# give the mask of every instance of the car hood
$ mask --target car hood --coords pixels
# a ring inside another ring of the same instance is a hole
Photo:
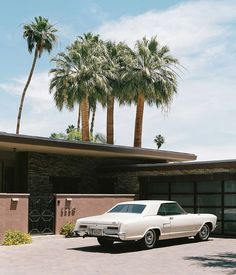
[[[121,213],[104,213],[106,214],[94,216],[78,219],[77,222],[82,223],[87,223],[91,224],[95,223],[106,224],[117,224],[123,222],[139,219],[140,219],[141,215],[139,214]]]

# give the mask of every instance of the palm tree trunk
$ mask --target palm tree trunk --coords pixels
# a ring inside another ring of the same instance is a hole
[[[78,117],[77,122],[77,131],[80,131],[80,125],[81,111],[81,107],[79,103]]]
[[[90,134],[93,135],[94,126],[95,118],[96,111],[96,107],[94,108],[92,108],[92,115],[90,127]]]
[[[34,55],[34,57],[32,65],[27,81],[23,90],[21,98],[18,112],[17,121],[16,134],[19,134],[21,119],[21,117],[24,101],[27,89],[31,81],[33,73],[36,63],[36,62],[38,55],[38,48],[36,47]]]
[[[134,147],[141,147],[142,143],[142,126],[143,122],[144,104],[144,99],[143,95],[139,95],[136,109],[136,117],[135,124],[134,141]]]
[[[114,144],[114,97],[112,96],[108,98],[107,103],[107,143],[110,144]]]
[[[82,124],[82,141],[89,141],[89,127],[88,110],[88,98],[86,97],[82,99],[81,104],[81,108]]]

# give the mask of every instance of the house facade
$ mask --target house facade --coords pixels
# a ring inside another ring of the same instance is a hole
[[[0,203],[7,209],[0,211],[0,218],[6,221],[8,215],[15,215],[15,220],[22,224],[18,227],[33,234],[58,233],[61,226],[66,222],[73,222],[79,217],[102,213],[117,202],[141,198],[150,199],[169,199],[178,201],[188,212],[207,212],[216,214],[218,218],[217,234],[236,235],[236,161],[212,162],[195,162],[196,155],[176,152],[99,144],[71,142],[46,138],[0,133]],[[8,221],[0,230],[0,234],[14,225]]]
[[[217,215],[217,228],[215,234],[224,235],[236,236],[236,160],[227,160],[225,161],[213,161],[177,163],[147,164],[119,166],[106,168],[102,169],[101,173],[106,174],[107,177],[120,178],[118,177],[126,178],[127,182],[129,180],[138,182],[139,190],[139,197],[142,199],[164,199],[178,201],[188,213],[211,213]]]
[[[61,225],[67,222],[73,222],[79,217],[102,213],[117,202],[135,199],[139,197],[139,186],[135,179],[127,181],[125,177],[116,179],[112,176],[108,177],[104,174],[100,173],[100,169],[109,166],[113,166],[146,163],[161,163],[169,161],[179,161],[192,160],[197,157],[191,154],[143,149],[121,146],[66,141],[47,138],[26,136],[4,133],[0,133],[0,207],[0,219],[5,222],[0,223],[0,238],[7,229],[17,228],[35,234],[50,234],[59,233]],[[10,215],[14,219],[7,219]]]

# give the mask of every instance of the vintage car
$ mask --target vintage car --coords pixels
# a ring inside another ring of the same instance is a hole
[[[206,241],[216,226],[217,216],[210,214],[192,214],[185,212],[183,208],[175,201],[147,200],[141,201],[132,201],[119,203],[105,213],[101,215],[83,218],[77,220],[74,230],[75,234],[82,237],[96,237],[101,246],[110,246],[116,241],[138,241],[144,248],[148,249],[152,248],[156,245],[158,240],[187,237],[193,237],[199,241]]]

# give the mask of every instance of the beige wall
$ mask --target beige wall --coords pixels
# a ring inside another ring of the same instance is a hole
[[[75,223],[76,219],[88,216],[95,215],[103,213],[116,204],[120,202],[129,201],[135,199],[135,195],[125,195],[127,194],[118,195],[114,194],[110,195],[80,195],[63,195],[59,194],[61,195],[56,195],[56,207],[55,230],[55,234],[59,234],[61,227],[66,223],[70,222]]]
[[[10,229],[19,230],[24,232],[28,232],[28,194],[10,194],[0,193],[0,242],[2,239],[5,231]]]

